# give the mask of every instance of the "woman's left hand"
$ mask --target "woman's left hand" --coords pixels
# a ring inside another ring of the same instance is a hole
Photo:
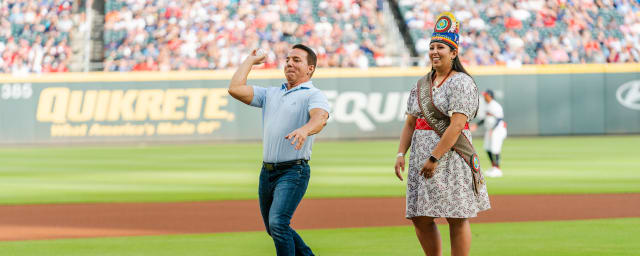
[[[420,172],[420,175],[424,176],[427,180],[428,179],[434,176],[435,172],[435,170],[438,164],[437,162],[433,162],[429,159],[428,159],[423,167]]]

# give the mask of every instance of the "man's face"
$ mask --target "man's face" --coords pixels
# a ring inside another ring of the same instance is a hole
[[[492,99],[490,95],[487,93],[483,93],[484,98],[485,102],[489,103]]]
[[[286,63],[284,71],[287,80],[291,82],[299,81],[304,80],[309,80],[311,76],[312,71],[314,70],[314,66],[308,65],[307,60],[307,54],[304,50],[300,49],[291,49],[286,58]]]

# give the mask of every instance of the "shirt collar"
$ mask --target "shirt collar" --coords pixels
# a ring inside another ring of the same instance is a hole
[[[281,90],[283,90],[287,93],[302,89],[309,89],[314,88],[313,84],[311,80],[305,82],[300,84],[292,89],[288,91],[287,90],[287,83],[283,83],[281,87]]]

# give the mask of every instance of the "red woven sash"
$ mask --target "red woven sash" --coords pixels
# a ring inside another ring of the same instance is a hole
[[[415,129],[418,130],[433,130],[433,128],[429,126],[425,119],[419,118],[416,120]],[[469,124],[468,121],[465,125],[464,129],[469,129]]]

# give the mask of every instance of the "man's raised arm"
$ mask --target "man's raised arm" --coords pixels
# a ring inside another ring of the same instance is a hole
[[[266,58],[266,54],[261,54],[256,57],[256,50],[253,50],[249,56],[243,61],[234,74],[230,82],[228,90],[229,94],[236,99],[246,104],[250,104],[253,99],[253,88],[246,85],[248,75],[251,70],[252,66],[263,63]]]

